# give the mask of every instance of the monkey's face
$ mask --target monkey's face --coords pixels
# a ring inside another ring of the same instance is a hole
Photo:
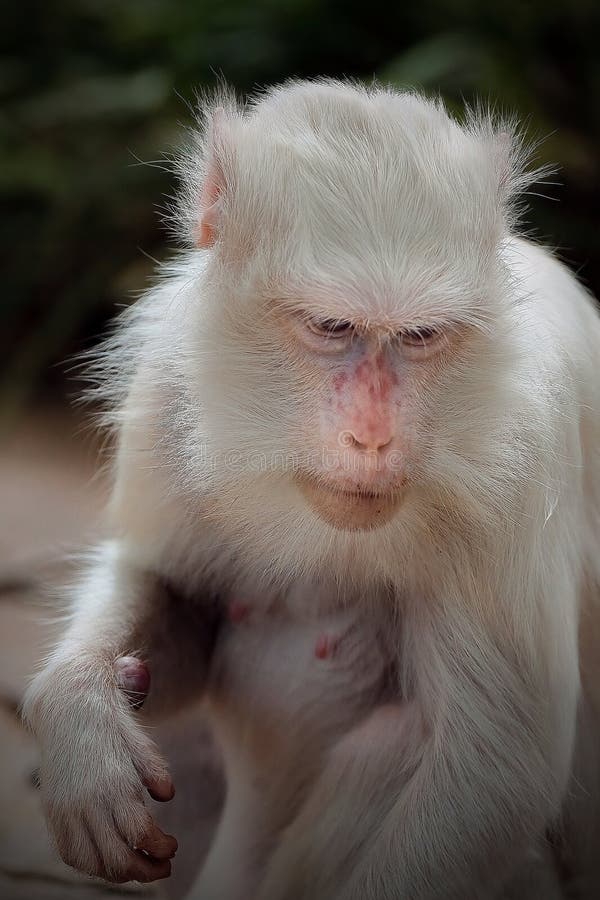
[[[418,456],[422,453],[426,427],[426,398],[460,342],[459,334],[434,322],[408,327],[377,326],[356,320],[322,317],[301,313],[286,316],[283,326],[289,337],[285,344],[300,389],[298,403],[303,421],[300,427],[306,452],[297,453],[292,475],[304,499],[319,518],[339,529],[354,530],[377,528],[392,520],[401,507],[407,491],[419,473]]]
[[[493,440],[494,393],[503,385],[500,332],[491,331],[492,310],[468,310],[449,303],[445,306],[424,291],[411,307],[402,302],[402,288],[378,290],[368,308],[356,298],[367,291],[342,283],[337,292],[330,276],[322,286],[245,283],[243,293],[234,285],[203,312],[203,323],[190,333],[202,333],[202,351],[189,356],[202,371],[203,441],[207,434],[225,466],[213,466],[211,475],[229,513],[247,521],[258,515],[271,523],[289,521],[294,510],[295,521],[314,532],[316,519],[340,532],[362,532],[403,526],[426,496],[435,505],[455,506],[457,491],[469,499]]]

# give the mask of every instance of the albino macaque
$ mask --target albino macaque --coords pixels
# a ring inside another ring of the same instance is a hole
[[[597,897],[600,883],[600,319],[578,281],[549,252],[517,235],[516,203],[533,178],[519,134],[485,115],[471,115],[460,125],[437,103],[412,93],[329,81],[289,82],[243,106],[223,97],[204,110],[205,127],[183,162],[184,196],[177,221],[193,245],[166,269],[158,285],[126,312],[115,335],[99,352],[96,373],[118,437],[110,515],[112,539],[97,548],[79,579],[67,632],[30,688],[24,710],[42,746],[41,780],[45,807],[59,851],[70,866],[117,882],[167,877],[176,842],[157,828],[144,805],[145,789],[160,800],[172,797],[171,779],[149,736],[147,718],[202,700],[222,750],[228,783],[225,808],[209,855],[189,900],[550,900],[562,897],[567,868],[580,898]],[[126,699],[130,686],[148,698],[139,712]]]

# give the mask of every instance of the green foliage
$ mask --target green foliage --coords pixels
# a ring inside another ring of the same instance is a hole
[[[0,333],[3,339],[4,385],[14,403],[42,384],[59,384],[63,369],[50,366],[93,340],[116,308],[145,286],[153,266],[151,258],[168,254],[167,238],[155,206],[174,188],[160,155],[177,144],[182,125],[190,121],[195,91],[224,77],[242,93],[292,75],[329,74],[381,79],[442,94],[453,109],[478,97],[524,118],[533,137],[546,137],[539,160],[559,163],[561,187],[543,188],[561,203],[534,200],[530,218],[538,233],[582,269],[584,280],[600,291],[600,235],[596,220],[600,196],[600,59],[596,48],[599,20],[597,0],[512,0],[483,5],[479,0],[427,0],[415,5],[349,0],[224,0],[212,3],[193,0],[29,0],[3,9],[0,70],[0,187],[4,212],[1,237],[4,281],[0,301]]]

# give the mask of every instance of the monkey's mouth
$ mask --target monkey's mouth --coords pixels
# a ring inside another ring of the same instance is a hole
[[[296,472],[296,480],[305,498],[315,513],[323,520],[339,530],[368,530],[380,527],[389,521],[393,517],[401,503],[403,494],[402,485],[396,485],[388,487],[368,487],[331,482],[306,473]]]

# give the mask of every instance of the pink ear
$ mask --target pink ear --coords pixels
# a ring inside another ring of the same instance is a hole
[[[217,204],[223,188],[223,181],[221,169],[217,162],[211,160],[199,198],[200,216],[195,232],[196,246],[203,249],[213,246],[216,240],[218,213]]]
[[[219,156],[224,144],[224,111],[221,107],[214,111],[210,128],[209,141],[209,160],[206,174],[199,199],[200,214],[195,233],[196,246],[201,249],[211,248],[215,243],[217,238],[218,215],[219,213],[218,202],[225,188],[225,180]]]

